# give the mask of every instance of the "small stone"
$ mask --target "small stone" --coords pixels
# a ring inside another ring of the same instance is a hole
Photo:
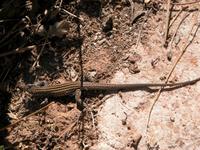
[[[129,66],[129,70],[131,74],[132,73],[135,74],[140,72],[140,70],[137,64],[132,64]]]
[[[136,53],[135,53],[131,56],[129,56],[128,60],[132,63],[134,64],[135,63],[139,61],[141,61],[141,59],[142,59],[140,55]]]

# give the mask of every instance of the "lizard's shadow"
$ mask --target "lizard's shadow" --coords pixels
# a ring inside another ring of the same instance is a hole
[[[32,99],[31,101],[27,101],[26,106],[25,104],[26,109],[30,110],[25,114],[27,115],[36,111],[44,107],[50,103],[53,102],[57,103],[56,102],[60,103],[64,105],[68,105],[70,103],[75,103],[75,100],[74,95],[67,95],[65,96],[60,97],[44,96],[35,96],[30,99]]]

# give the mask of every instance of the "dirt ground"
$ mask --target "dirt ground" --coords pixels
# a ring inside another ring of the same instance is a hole
[[[158,98],[158,92],[151,92],[141,89],[126,92],[120,91],[113,93],[109,91],[83,91],[82,96],[85,106],[83,110],[78,110],[73,93],[64,97],[34,96],[21,87],[59,84],[68,81],[76,81],[81,79],[81,70],[83,70],[83,81],[109,83],[164,83],[171,71],[169,83],[174,83],[193,80],[199,77],[200,67],[200,55],[199,51],[200,37],[199,25],[200,19],[199,9],[200,2],[193,0],[183,0],[171,1],[173,7],[170,9],[171,17],[168,12],[168,1],[154,0],[109,0],[45,1],[41,2],[36,0],[23,2],[18,0],[9,2],[1,2],[0,15],[2,19],[0,23],[0,58],[0,67],[2,71],[0,75],[1,82],[0,87],[1,92],[0,105],[0,148],[5,149],[67,149],[74,150],[79,149],[90,150],[169,150],[196,150],[200,149],[200,139],[198,134],[200,130],[200,121],[199,117],[200,109],[200,82],[191,85],[169,89],[164,89]],[[172,69],[178,58],[179,60],[173,71]],[[169,29],[166,39],[166,29]],[[168,17],[170,21],[167,26]]]

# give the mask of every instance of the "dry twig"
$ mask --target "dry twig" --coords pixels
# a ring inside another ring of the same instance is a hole
[[[189,15],[190,14],[186,14],[183,18],[179,23],[177,26],[177,27],[172,37],[169,48],[168,53],[168,57],[169,55],[171,60],[172,54],[172,44],[174,40],[178,30],[180,27],[180,26],[183,22]]]
[[[48,44],[47,40],[46,38],[45,42],[42,47],[37,57],[30,70],[32,72],[35,68],[36,67],[41,56],[44,50],[45,45]]]
[[[140,27],[139,33],[136,44],[136,49],[138,46],[141,38],[141,34],[144,27],[144,25],[147,20],[149,15],[152,10],[153,9],[151,9],[147,11],[146,14],[145,18],[141,26]]]
[[[179,11],[176,15],[172,20],[169,26],[169,28],[170,28],[178,17],[183,11],[184,10],[188,8],[189,7],[182,7],[180,11],[179,9]]]
[[[10,51],[0,54],[0,57],[2,57],[14,54],[18,53],[22,53],[29,50],[30,51],[36,48],[36,45],[32,45],[30,46],[18,48],[14,50]]]
[[[165,28],[165,34],[164,45],[166,48],[168,44],[167,41],[169,31],[169,27],[171,12],[171,0],[168,0],[167,9],[167,14],[166,18],[167,16]]]
[[[83,22],[84,21],[83,18],[77,16],[66,10],[62,8],[61,11],[73,17],[78,19]]]
[[[132,0],[128,0],[131,6],[131,15],[130,24],[132,24],[134,17],[134,4]]]

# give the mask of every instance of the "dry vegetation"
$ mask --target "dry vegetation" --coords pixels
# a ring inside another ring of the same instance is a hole
[[[135,52],[129,50],[133,45],[137,47],[142,44],[148,48],[155,48],[150,44],[151,40],[158,41],[161,39],[153,37],[158,23],[162,28],[162,33],[156,33],[162,36],[163,40],[161,45],[165,43],[163,33],[165,33],[167,10],[167,1],[157,0],[95,0],[73,0],[61,1],[45,0],[41,1],[37,0],[29,1],[14,0],[8,1],[5,0],[0,3],[0,69],[1,67],[0,82],[1,95],[0,104],[0,129],[19,120],[20,122],[0,132],[0,145],[7,149],[88,149],[97,143],[99,136],[99,132],[96,127],[99,123],[96,119],[99,106],[104,102],[100,101],[103,97],[97,93],[83,93],[87,97],[85,100],[88,106],[86,110],[81,112],[76,107],[73,96],[60,97],[56,98],[36,97],[32,96],[18,87],[22,85],[33,84],[35,85],[43,83],[53,84],[62,83],[69,80],[75,81],[80,79],[81,74],[80,59],[79,55],[81,50],[82,56],[83,76],[84,80],[95,82],[111,79],[113,74],[117,71],[126,68],[133,76],[141,71],[137,63],[141,61],[142,56]],[[173,8],[175,10],[172,19],[182,9],[189,13],[198,10],[198,5],[190,5],[186,8],[181,5]],[[176,26],[166,36],[166,43],[169,43],[173,36]],[[152,68],[160,61],[160,59],[156,59],[151,62]],[[166,54],[166,58],[171,61],[171,50]],[[159,149],[158,146],[149,146],[149,149]],[[137,145],[130,145],[128,147],[137,149]],[[33,112],[38,113],[25,117]],[[19,118],[26,117],[21,121]],[[175,4],[181,1],[174,1]]]

